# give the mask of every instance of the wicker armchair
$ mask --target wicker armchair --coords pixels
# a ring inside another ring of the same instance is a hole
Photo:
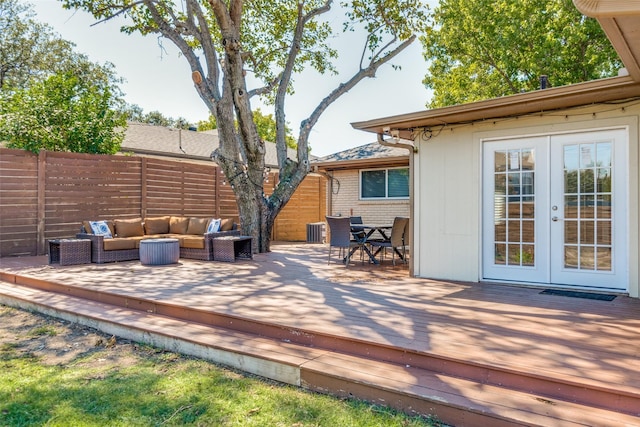
[[[332,248],[335,247],[339,248],[339,255],[347,267],[348,267],[350,261],[351,255],[355,249],[353,248],[358,248],[362,251],[363,242],[360,242],[351,240],[351,234],[350,217],[336,217],[326,216],[326,219],[329,225],[330,231],[330,241],[328,265],[331,260]]]
[[[371,241],[369,242],[372,247],[379,247],[378,251],[382,249],[381,264],[383,261],[387,247],[392,249],[392,262],[395,267],[395,253],[397,249],[402,249],[401,259],[406,263],[406,245],[408,245],[408,230],[409,218],[399,217],[395,217],[391,233],[389,240],[379,241]]]

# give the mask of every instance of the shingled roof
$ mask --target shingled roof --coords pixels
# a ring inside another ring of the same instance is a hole
[[[393,164],[409,164],[409,155],[407,149],[385,146],[375,142],[344,150],[318,159],[311,163],[319,169],[341,169],[365,167],[383,166]]]
[[[211,161],[210,157],[212,152],[219,146],[219,139],[217,129],[201,132],[170,128],[135,122],[129,122],[125,134],[125,138],[121,145],[121,152],[133,152],[138,154],[207,161]],[[274,143],[265,143],[265,165],[272,167],[277,167],[277,160],[276,147]],[[288,158],[296,159],[296,151],[288,148]]]

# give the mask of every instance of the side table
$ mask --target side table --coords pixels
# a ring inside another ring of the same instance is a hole
[[[71,265],[80,264],[87,264],[91,263],[91,240],[85,239],[53,239],[48,241],[49,243],[49,264]]]
[[[248,236],[224,236],[224,237],[213,238],[213,261],[235,262],[236,258],[253,259],[252,244],[252,237]]]

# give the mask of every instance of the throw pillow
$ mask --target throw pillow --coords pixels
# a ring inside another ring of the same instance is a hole
[[[207,234],[212,233],[219,232],[220,230],[221,219],[211,219],[207,228],[206,232]]]
[[[233,219],[227,218],[221,220],[220,231],[229,231],[233,229],[234,222]]]
[[[106,221],[90,221],[89,223],[92,231],[94,235],[100,235],[105,237],[106,238],[111,238],[113,237],[111,232]]]
[[[193,217],[189,219],[189,223],[186,234],[193,235],[203,235],[207,228],[207,224],[209,220],[206,218],[195,218]]]

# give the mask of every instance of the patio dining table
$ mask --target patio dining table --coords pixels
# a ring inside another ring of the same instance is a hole
[[[382,237],[382,239],[387,240],[390,238],[386,233],[387,230],[391,230],[393,227],[393,225],[381,225],[359,224],[350,224],[352,231],[360,229],[365,231],[365,235],[362,241],[361,240],[363,250],[367,253],[370,261],[375,264],[379,264],[379,262],[376,258],[376,256],[379,252],[381,248],[380,248],[373,254],[370,249],[366,244],[370,239],[373,234],[377,231]],[[350,258],[358,248],[357,246],[351,248],[349,255]]]

